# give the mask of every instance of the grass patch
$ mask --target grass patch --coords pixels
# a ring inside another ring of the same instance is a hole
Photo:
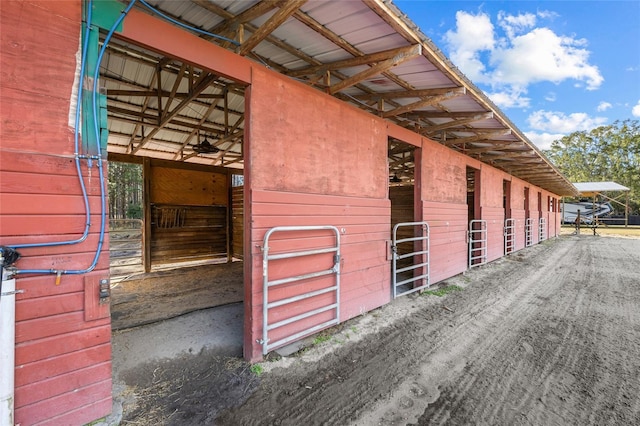
[[[421,293],[423,295],[431,295],[439,297],[441,297],[449,293],[450,293],[464,290],[460,287],[455,285],[451,285],[435,290],[426,290]]]
[[[252,366],[251,364],[250,370],[252,373],[259,377],[264,371],[262,365],[258,364],[253,364]]]
[[[325,342],[330,340],[331,338],[331,336],[327,334],[319,334],[313,341],[313,345],[318,345]]]

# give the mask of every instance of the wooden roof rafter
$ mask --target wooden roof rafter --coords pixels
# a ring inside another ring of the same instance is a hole
[[[240,55],[245,56],[279,26],[283,23],[298,9],[308,0],[289,0],[281,4],[277,12],[274,14],[262,25],[245,41],[235,50]]]
[[[470,117],[458,119],[453,119],[449,122],[422,128],[420,133],[427,134],[431,134],[443,130],[449,129],[453,127],[461,126],[475,122],[489,119],[493,118],[494,114],[493,112],[485,112]]]
[[[419,101],[405,105],[399,107],[390,111],[386,111],[381,114],[384,118],[394,117],[419,108],[436,105],[446,100],[465,94],[467,90],[463,87],[452,89],[443,94],[429,97],[425,97]]]
[[[440,142],[448,146],[459,145],[476,142],[482,142],[490,140],[494,138],[502,137],[511,135],[511,129],[503,129],[503,130],[483,132],[477,132],[474,136],[464,137],[462,138],[446,139],[443,140]],[[509,144],[513,141],[496,141],[494,140],[490,143],[498,143]]]
[[[216,77],[214,74],[203,74],[198,80],[193,90],[189,96],[181,100],[181,102],[169,112],[160,116],[159,126],[141,139],[136,146],[132,148],[131,153],[134,154],[156,135],[160,129],[172,119],[189,104],[192,100],[196,98],[199,93],[205,90]]]
[[[205,30],[233,40],[225,41],[213,36],[200,36],[227,49],[257,60],[273,70],[292,77],[356,106],[503,170],[515,163],[544,170],[557,178],[557,184],[567,194],[575,189],[510,120],[442,54],[390,0],[354,0],[335,8],[324,2],[305,4],[305,0],[252,0],[245,2],[230,0],[195,0],[179,3],[166,0],[156,0],[154,5],[164,13],[188,25],[209,26]],[[158,71],[189,74],[192,66],[162,57],[163,64],[156,71],[153,82],[136,94],[118,86],[109,96],[139,104],[139,98],[144,99],[140,111],[150,110],[143,118],[119,114],[118,119],[129,122],[138,120],[136,131],[132,137],[132,146],[137,146],[155,130],[147,122],[156,110],[161,118],[154,124],[177,128],[188,122],[198,124],[194,112],[199,118],[212,102],[218,104],[211,113],[212,117],[198,126],[222,126],[225,133],[229,133],[230,116],[237,115],[241,104],[237,97],[231,105],[216,89],[206,90],[169,123],[163,121],[195,88],[196,80],[191,76],[188,91]],[[331,9],[352,14],[355,22],[366,27],[368,40],[364,38]],[[224,143],[223,148],[232,150],[220,162],[231,164],[240,160],[243,145]],[[405,48],[414,50],[410,59],[417,58],[408,65],[397,66],[408,58],[389,57],[389,52],[400,52]],[[149,63],[154,54],[142,55],[133,52],[130,59]],[[233,82],[219,81],[220,90],[231,89]],[[540,158],[539,167],[524,162],[529,158]],[[126,76],[140,85],[140,79],[129,72]],[[194,131],[194,127],[185,129],[187,135]],[[217,99],[225,99],[225,106],[221,105]],[[502,136],[489,133],[505,131]]]

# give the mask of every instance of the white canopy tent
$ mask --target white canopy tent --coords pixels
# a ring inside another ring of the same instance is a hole
[[[624,224],[626,228],[628,225],[629,199],[629,194],[630,188],[624,186],[612,181],[608,181],[604,182],[586,182],[572,183],[578,190],[581,196],[586,197],[592,197],[595,205],[596,197],[601,197],[610,202],[618,204],[624,207]],[[621,192],[624,193],[615,197],[610,196],[610,192]],[[619,199],[624,198],[624,202]]]

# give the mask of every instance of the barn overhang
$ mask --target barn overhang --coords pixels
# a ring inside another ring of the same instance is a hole
[[[139,1],[124,22],[123,31],[108,45],[101,75],[109,113],[109,152],[137,155],[243,169],[243,156],[246,90],[251,66],[263,66],[384,119],[399,133],[396,127],[432,140],[558,195],[578,195],[576,188],[485,94],[463,75],[405,14],[388,0],[334,1],[242,1],[200,0],[186,1],[151,0]],[[193,63],[200,45],[215,44],[221,48],[219,58],[204,57]],[[182,53],[169,57],[153,49],[160,44],[175,45],[180,41]],[[214,149],[201,149],[205,139]]]

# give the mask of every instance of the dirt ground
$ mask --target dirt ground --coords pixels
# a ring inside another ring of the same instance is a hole
[[[135,275],[130,278],[116,282],[111,288],[111,314],[113,330],[120,330],[157,322],[199,310],[243,301],[243,262],[204,265]]]
[[[308,346],[290,357],[276,357],[251,367],[244,361],[207,352],[149,364],[124,374],[131,402],[124,407],[122,425],[321,425],[435,425],[442,424],[573,425],[640,424],[640,239],[584,236],[566,236],[545,242],[446,281],[440,284],[461,288],[442,297],[427,294],[404,297],[384,307],[350,321],[310,341]]]

